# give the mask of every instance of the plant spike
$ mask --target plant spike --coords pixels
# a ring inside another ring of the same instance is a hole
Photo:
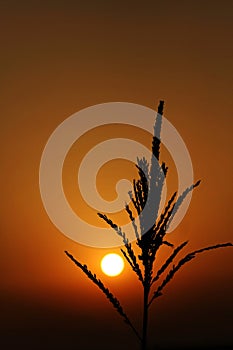
[[[125,248],[121,252],[131,268],[136,274],[143,287],[143,311],[142,334],[141,337],[122,308],[119,301],[87,267],[79,262],[69,253],[66,250],[65,253],[87,276],[104,294],[127,324],[129,325],[141,343],[141,350],[147,350],[147,339],[148,313],[149,307],[155,299],[162,295],[162,291],[180,269],[184,265],[196,257],[197,254],[218,248],[233,247],[233,243],[224,243],[211,246],[196,250],[188,254],[172,267],[162,282],[157,288],[149,301],[149,297],[152,285],[160,279],[162,275],[169,267],[182,249],[186,247],[188,241],[183,242],[178,247],[174,248],[173,244],[164,239],[168,229],[176,213],[189,193],[200,184],[200,180],[185,189],[181,195],[176,199],[177,191],[172,195],[159,218],[157,217],[163,188],[167,174],[168,168],[163,161],[160,167],[159,162],[160,154],[162,119],[164,105],[164,101],[160,101],[154,126],[154,133],[152,141],[152,154],[153,154],[150,165],[145,158],[141,159],[137,158],[138,180],[133,180],[133,191],[128,192],[131,201],[137,213],[140,225],[136,225],[134,215],[128,204],[125,204],[125,209],[128,215],[132,225],[140,252],[137,256],[141,262],[139,265],[135,252],[125,233],[123,230],[104,214],[98,213],[99,217],[105,221],[121,238]],[[171,247],[173,251],[153,277],[153,269],[157,251],[164,245]]]

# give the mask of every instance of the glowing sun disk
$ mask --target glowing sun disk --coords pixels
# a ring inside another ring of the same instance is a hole
[[[116,276],[120,274],[123,271],[124,267],[124,262],[120,255],[114,253],[110,253],[110,254],[105,255],[101,261],[101,268],[104,273],[109,276]]]

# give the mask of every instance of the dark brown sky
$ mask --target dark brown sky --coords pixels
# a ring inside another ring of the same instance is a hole
[[[104,277],[99,268],[100,258],[109,251],[85,247],[71,241],[60,233],[49,220],[41,202],[38,184],[38,172],[41,153],[49,136],[59,123],[80,109],[99,103],[115,101],[131,102],[144,105],[155,109],[159,99],[164,99],[166,104],[165,115],[175,126],[182,136],[191,154],[196,179],[201,178],[203,183],[195,193],[187,215],[174,234],[174,242],[190,239],[190,249],[232,240],[232,127],[232,12],[232,1],[124,1],[87,1],[0,1],[1,49],[1,122],[2,126],[1,147],[2,162],[1,181],[2,185],[1,218],[1,269],[2,335],[3,349],[8,349],[7,344],[23,344],[25,349],[39,348],[47,349],[68,343],[70,348],[85,349],[100,348],[127,349],[137,347],[133,337],[105,299],[87,279],[68,262],[63,252],[66,248],[97,272],[119,297],[138,326],[139,318],[135,306],[140,298],[139,286],[129,270],[114,280]],[[232,344],[233,307],[232,252],[228,249],[200,257],[180,273],[151,312],[151,345],[176,346]]]

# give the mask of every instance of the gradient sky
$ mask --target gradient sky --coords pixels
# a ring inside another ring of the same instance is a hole
[[[23,345],[24,349],[39,348],[47,349],[66,343],[72,349],[110,348],[121,349],[137,348],[134,337],[95,286],[69,262],[63,251],[68,250],[97,273],[119,298],[138,327],[141,302],[140,285],[128,268],[116,279],[103,276],[98,263],[104,254],[114,250],[89,248],[73,242],[57,230],[50,221],[41,202],[38,183],[39,163],[44,146],[53,130],[70,115],[86,107],[104,102],[121,101],[136,103],[156,109],[159,99],[165,100],[165,115],[181,134],[189,150],[194,168],[195,179],[202,179],[202,184],[195,192],[186,217],[173,234],[175,244],[189,238],[190,249],[232,240],[232,135],[232,61],[232,20],[233,6],[232,1],[135,1],[90,1],[85,3],[80,1],[0,1],[1,21],[1,153],[2,161],[1,180],[2,186],[1,217],[1,283],[0,296],[2,305],[1,340],[3,344]],[[165,294],[151,309],[150,345],[176,346],[232,344],[233,308],[232,295],[233,291],[232,272],[233,257],[231,249],[208,253],[198,258],[184,269],[168,287]],[[89,146],[86,139],[80,146],[83,153]],[[74,195],[77,189],[67,186],[67,194]],[[139,139],[145,137],[138,132],[135,137]],[[82,215],[88,215],[82,206]]]

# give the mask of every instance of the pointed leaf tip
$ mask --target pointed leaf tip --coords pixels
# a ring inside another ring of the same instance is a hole
[[[198,180],[193,186],[194,189],[195,187],[199,186],[199,185],[201,182],[201,180]]]

